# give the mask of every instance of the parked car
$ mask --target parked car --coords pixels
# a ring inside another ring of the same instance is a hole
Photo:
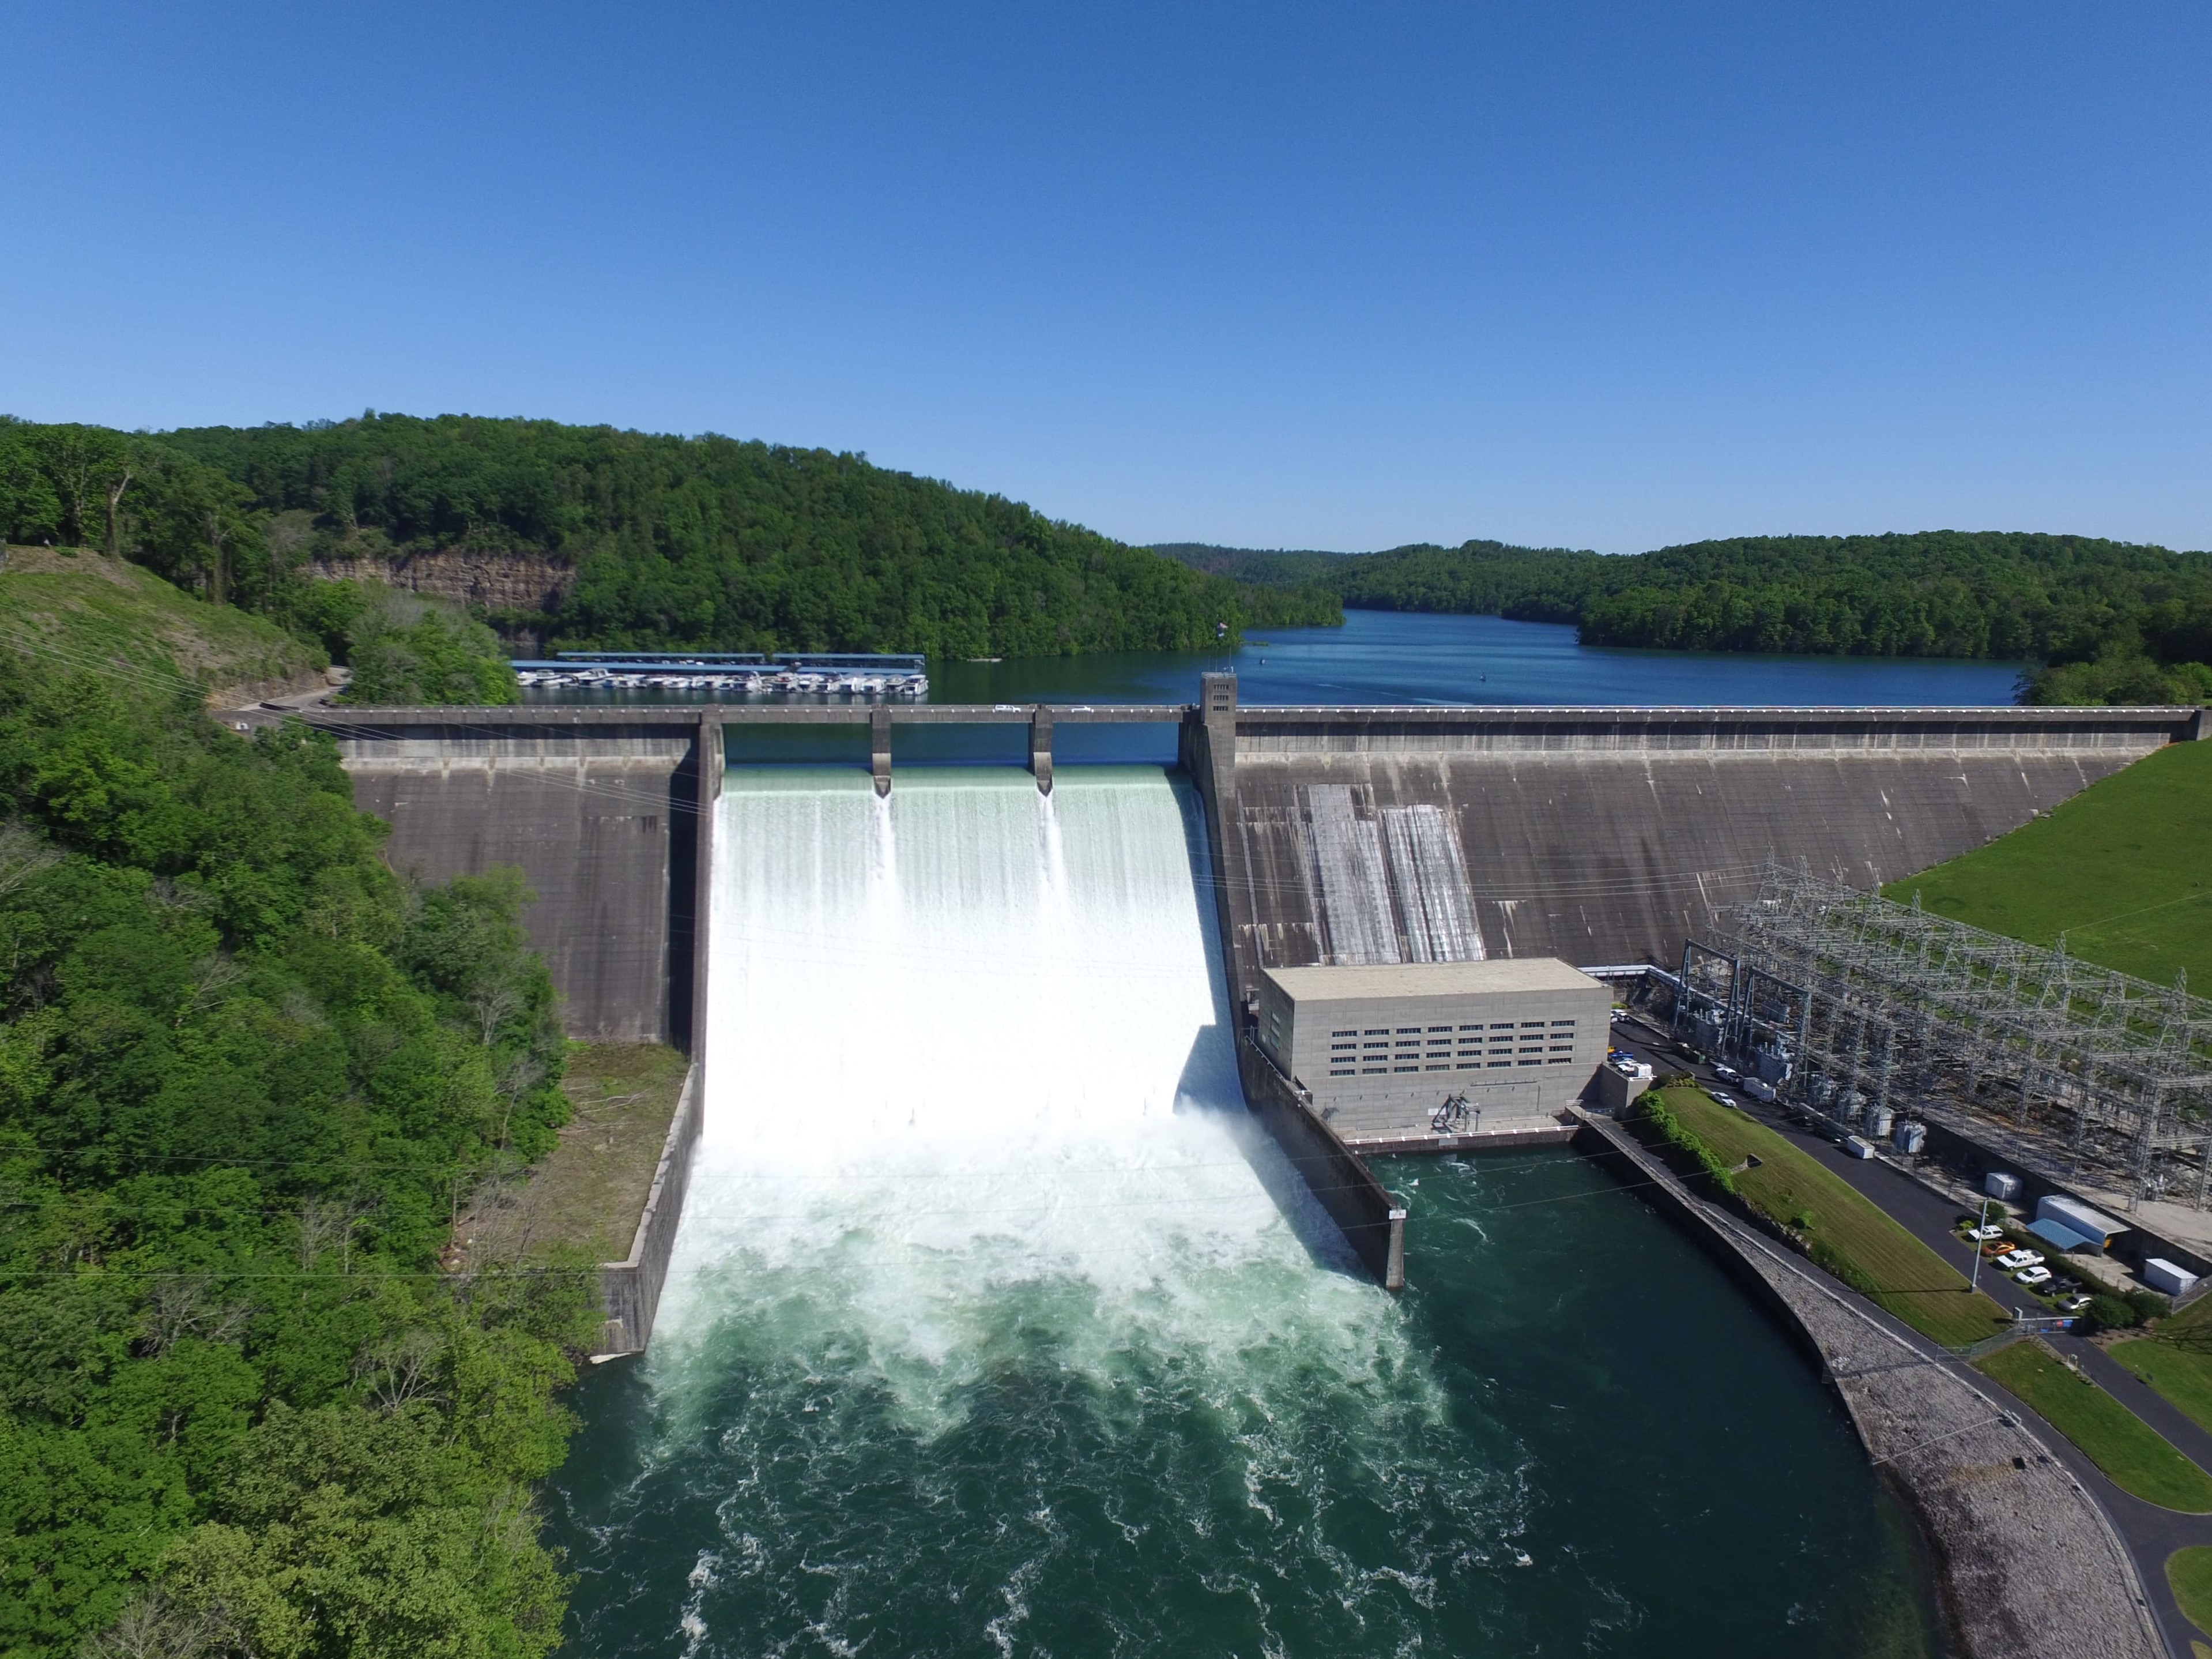
[[[1723,1107],[1733,1107],[1737,1104],[1732,1097],[1724,1092],[1711,1090],[1710,1097],[1717,1103]]]
[[[2076,1314],[2087,1308],[2091,1299],[2086,1295],[2075,1293],[2059,1295],[2055,1304],[2060,1312],[2069,1314]]]
[[[1736,1083],[1741,1082],[1741,1074],[1735,1069],[1724,1064],[1714,1065],[1714,1074],[1721,1080],[1727,1083]]]
[[[2002,1227],[1992,1224],[1967,1228],[1965,1236],[1971,1241],[1979,1243],[1984,1243],[2002,1238],[2004,1235]]]
[[[2039,1253],[2028,1249],[2014,1249],[1997,1258],[1997,1265],[2008,1272],[2040,1265],[2044,1259]]]
[[[2024,1286],[2033,1287],[2045,1283],[2052,1278],[2050,1270],[2039,1265],[2027,1266],[2014,1275],[2016,1282]]]

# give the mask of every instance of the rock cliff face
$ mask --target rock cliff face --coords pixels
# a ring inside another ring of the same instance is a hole
[[[537,650],[541,630],[527,623],[508,624],[495,619],[502,613],[543,616],[555,611],[574,575],[573,567],[537,556],[442,549],[423,553],[345,558],[316,558],[310,568],[316,579],[379,582],[405,590],[460,601],[494,619],[493,625],[510,643]]]

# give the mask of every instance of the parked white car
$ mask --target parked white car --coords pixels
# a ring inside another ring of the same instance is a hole
[[[1990,1242],[2004,1236],[2002,1228],[1991,1224],[1966,1229],[1965,1235],[1968,1240],[1978,1243]]]
[[[2028,1266],[2014,1274],[2015,1281],[2024,1286],[2034,1286],[2049,1281],[2053,1276],[2048,1268],[2038,1265]]]
[[[2016,1249],[1997,1258],[1997,1266],[2008,1272],[2040,1265],[2044,1259],[2039,1253],[2026,1249]]]

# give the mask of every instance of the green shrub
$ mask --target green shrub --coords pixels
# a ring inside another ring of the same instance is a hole
[[[2081,1323],[2088,1331],[2136,1328],[2143,1321],[2142,1314],[2128,1298],[2106,1293],[2098,1293],[2092,1296],[2087,1308],[2080,1317]]]
[[[459,607],[393,591],[369,594],[362,602],[349,627],[349,658],[354,673],[343,699],[352,704],[388,705],[511,704],[520,700],[517,680],[490,629],[469,619]]]
[[[1647,1092],[1640,1100],[1641,1115],[1652,1123],[1668,1144],[1686,1154],[1697,1162],[1702,1174],[1721,1191],[1732,1195],[1737,1191],[1733,1172],[1711,1149],[1668,1108],[1657,1090]]]
[[[2145,1289],[2136,1289],[2124,1292],[2124,1300],[2134,1311],[2139,1324],[2147,1324],[2166,1314],[2171,1310],[2168,1300],[2159,1293]]]

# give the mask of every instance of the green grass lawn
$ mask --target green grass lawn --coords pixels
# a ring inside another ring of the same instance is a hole
[[[2212,1546],[2195,1546],[2175,1551],[2166,1560],[2165,1571],[2178,1605],[2185,1616],[2205,1632],[2212,1632]],[[2197,1654],[2207,1650],[2202,1643],[2191,1643]]]
[[[1988,845],[1885,888],[1887,897],[1908,903],[1917,888],[1924,908],[2008,936],[2048,946],[2064,930],[2069,950],[2086,960],[2166,984],[2184,967],[2198,990],[2212,985],[2212,871],[2201,855],[2212,832],[2212,743],[2181,743],[2160,749]]]
[[[70,553],[47,549],[10,548],[0,579],[0,646],[13,646],[66,669],[88,669],[150,690],[187,681],[234,690],[303,680],[324,667],[324,655],[258,616],[201,601],[140,567],[87,550]]]
[[[2114,1359],[2146,1381],[2158,1393],[2209,1431],[2212,1431],[2212,1298],[2206,1298],[2179,1314],[2160,1320],[2155,1333],[2118,1341],[2108,1351]]]
[[[2189,1513],[2212,1513],[2212,1479],[2100,1387],[2073,1373],[2040,1341],[2029,1338],[1974,1361],[1976,1367],[2006,1387],[2075,1444],[2120,1487],[2147,1502]]]
[[[1843,1275],[1885,1308],[1936,1341],[1962,1347],[2009,1327],[2009,1316],[1986,1296],[1970,1292],[1966,1279],[1885,1212],[1808,1153],[1741,1112],[1720,1106],[1700,1090],[1677,1088],[1661,1092],[1666,1105],[1729,1166],[1755,1155],[1761,1165],[1735,1175],[1738,1192],[1762,1212],[1825,1246],[1848,1269]]]

